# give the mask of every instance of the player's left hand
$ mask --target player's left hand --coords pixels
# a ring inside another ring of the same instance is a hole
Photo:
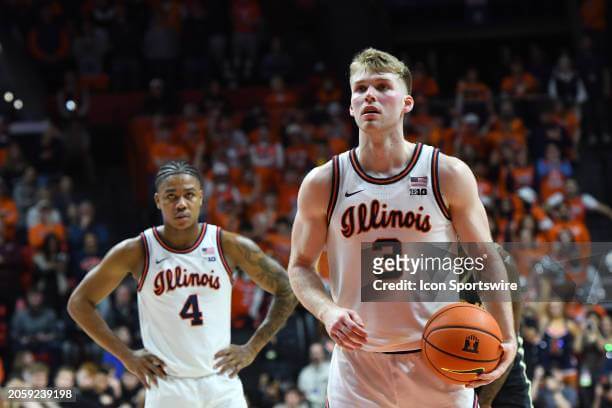
[[[232,345],[216,353],[214,357],[217,361],[213,368],[218,369],[219,374],[229,373],[230,378],[235,377],[241,369],[251,364],[258,353],[248,345]]]
[[[507,340],[501,343],[501,346],[503,350],[500,362],[494,370],[488,373],[479,374],[478,380],[466,384],[466,387],[471,388],[475,388],[487,385],[503,375],[514,361],[517,351],[517,343],[515,339]]]

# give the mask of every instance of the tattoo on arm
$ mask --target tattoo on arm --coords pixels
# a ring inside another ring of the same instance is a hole
[[[297,299],[294,295],[290,285],[287,273],[278,262],[268,256],[251,240],[237,235],[229,237],[234,251],[227,251],[233,253],[232,261],[243,270],[261,287],[274,295],[274,297],[265,319],[248,342],[259,352],[271,338],[279,331],[293,311],[297,303]]]

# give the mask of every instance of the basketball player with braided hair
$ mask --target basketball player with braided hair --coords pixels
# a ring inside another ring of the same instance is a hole
[[[330,337],[336,344],[332,357],[328,387],[328,400],[330,408],[367,407],[472,407],[478,404],[473,388],[490,383],[503,374],[514,360],[517,349],[510,302],[485,302],[484,306],[499,323],[503,336],[503,356],[497,368],[489,373],[484,373],[467,387],[445,383],[434,374],[419,349],[423,329],[429,317],[443,305],[432,302],[361,302],[361,243],[378,242],[380,246],[414,242],[450,242],[483,243],[475,247],[488,255],[489,264],[498,266],[487,269],[485,278],[498,282],[506,277],[499,255],[492,246],[487,217],[478,195],[475,177],[467,165],[458,159],[442,154],[435,147],[405,141],[402,121],[415,105],[411,94],[411,74],[407,67],[391,54],[370,48],[359,53],[351,63],[349,77],[351,96],[349,111],[359,129],[358,147],[334,157],[331,161],[311,171],[302,182],[298,197],[298,209],[293,226],[291,256],[288,270],[291,284],[300,302],[323,323]],[[324,247],[328,255],[331,295],[327,293],[315,267]]]
[[[161,166],[156,176],[154,200],[163,217],[163,225],[147,229],[137,237],[125,240],[111,249],[100,263],[87,274],[71,295],[68,305],[69,314],[97,344],[117,357],[129,371],[136,375],[147,389],[145,407],[246,407],[242,385],[236,376],[241,369],[249,365],[264,346],[283,325],[297,303],[291,290],[286,271],[249,239],[234,233],[222,231],[220,227],[197,222],[203,202],[202,179],[196,168],[183,161],[174,161]],[[268,315],[245,345],[230,345],[232,273],[233,267],[240,267],[261,287],[275,296]],[[96,310],[96,306],[112,292],[129,273],[136,281],[140,327],[144,349],[132,351],[114,334]]]

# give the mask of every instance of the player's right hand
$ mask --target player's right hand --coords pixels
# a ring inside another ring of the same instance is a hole
[[[367,341],[367,335],[363,321],[359,315],[355,311],[339,307],[335,307],[329,309],[322,314],[322,321],[324,324],[327,332],[332,340],[338,345],[347,349],[352,350],[360,349]]]
[[[124,359],[122,362],[126,369],[136,376],[147,389],[150,388],[151,384],[157,385],[157,377],[164,378],[167,376],[165,363],[160,359],[143,348],[143,349],[132,351],[128,358]]]

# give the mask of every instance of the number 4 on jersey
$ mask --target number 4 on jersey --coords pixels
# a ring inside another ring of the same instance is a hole
[[[202,313],[200,312],[197,295],[193,294],[188,297],[180,313],[180,317],[183,319],[191,319],[191,326],[198,326],[203,324]]]

